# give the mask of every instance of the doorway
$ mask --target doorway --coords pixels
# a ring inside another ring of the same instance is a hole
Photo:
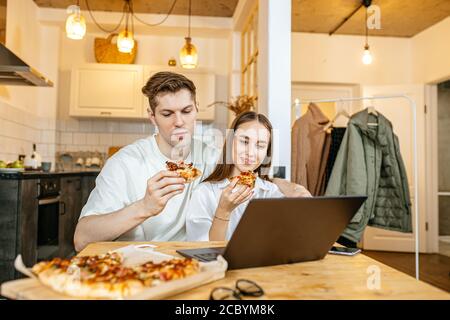
[[[448,147],[450,144],[450,80],[437,84],[437,93],[438,97],[437,101],[438,121],[437,119],[438,141],[438,217],[439,215],[438,224],[439,254],[450,257],[450,165],[450,150]]]

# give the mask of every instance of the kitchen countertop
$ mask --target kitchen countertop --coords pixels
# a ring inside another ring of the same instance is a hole
[[[316,261],[280,265],[257,268],[241,269],[227,271],[225,278],[170,297],[170,299],[208,299],[212,289],[221,286],[233,288],[237,279],[248,279],[254,281],[262,287],[266,294],[261,299],[408,299],[439,299],[450,300],[450,294],[401,272],[362,254],[354,256],[341,256],[328,254],[324,259]],[[226,242],[101,242],[88,245],[79,255],[93,255],[100,254],[132,244],[150,243],[157,246],[156,250],[168,254],[179,256],[175,251],[179,249],[224,246]],[[70,297],[59,294],[46,287],[34,279],[24,279],[5,283],[1,287],[2,295],[14,299],[69,299]],[[379,271],[379,282],[372,280],[376,271]]]
[[[14,180],[33,179],[50,178],[54,177],[67,176],[97,176],[101,169],[97,168],[98,169],[82,170],[60,171],[42,172],[44,171],[29,171],[9,173],[0,172],[0,180]]]

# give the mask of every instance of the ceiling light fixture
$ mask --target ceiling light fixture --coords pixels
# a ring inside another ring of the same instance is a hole
[[[347,16],[332,30],[329,33],[330,37],[332,35],[339,29],[354,15],[358,12],[360,8],[364,6],[366,10],[365,11],[365,40],[364,52],[362,57],[362,61],[365,65],[369,65],[373,62],[373,58],[371,53],[370,51],[370,47],[368,43],[368,15],[367,17],[368,12],[368,8],[371,6],[372,0],[362,0],[358,7],[356,8]]]
[[[127,53],[131,53],[135,43],[133,36],[134,30],[133,16],[131,12],[130,0],[125,0],[125,4],[124,9],[126,23],[125,21],[125,30],[121,31],[118,36],[117,41],[117,47],[120,52]],[[131,27],[132,31],[129,31],[128,26],[129,19],[131,16]]]
[[[83,39],[86,32],[86,25],[85,18],[81,14],[81,12],[79,4],[79,0],[78,0],[76,5],[72,5],[67,8],[67,11],[70,15],[67,17],[65,26],[66,32],[66,36],[71,39],[78,40]]]
[[[370,51],[370,47],[368,43],[368,22],[367,9],[370,4],[371,1],[369,1],[367,6],[366,2],[363,4],[366,6],[365,17],[365,41],[364,52],[362,58],[362,60],[363,64],[368,65],[369,65],[372,63],[373,59],[372,55]]]
[[[191,0],[189,0],[189,6],[188,29],[188,35],[185,39],[185,44],[180,51],[180,62],[182,67],[188,69],[193,69],[197,67],[198,61],[198,56],[196,47],[192,44],[192,40],[190,35],[190,31],[191,27],[190,28],[191,14]]]
[[[124,0],[124,4],[120,20],[116,26],[111,29],[107,29],[100,25],[95,18],[90,7],[89,0],[84,0],[86,7],[93,22],[100,30],[108,34],[115,33],[120,27],[124,18],[126,18],[125,26],[125,30],[119,33],[117,42],[118,50],[122,52],[131,52],[134,46],[134,22],[133,18],[143,24],[151,27],[160,25],[166,21],[171,14],[178,0],[173,0],[172,4],[166,16],[159,22],[154,24],[145,22],[134,13],[132,0]],[[66,21],[66,29],[67,37],[71,39],[82,39],[86,32],[86,25],[85,18],[81,15],[79,1],[78,0],[76,5],[72,5],[67,8],[67,12],[70,14]],[[130,17],[131,19],[131,32],[128,27]]]

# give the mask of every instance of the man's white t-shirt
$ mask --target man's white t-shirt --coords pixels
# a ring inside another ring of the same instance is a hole
[[[121,149],[107,161],[96,180],[96,185],[81,213],[80,218],[91,215],[100,215],[115,212],[143,198],[146,192],[147,180],[162,170],[167,170],[165,162],[170,160],[160,152],[156,141],[156,134],[139,140]],[[217,149],[210,147],[198,140],[192,138],[191,151],[185,162],[193,162],[195,167],[202,171],[202,176],[186,186],[183,192],[170,199],[161,213],[156,216],[149,218],[141,224],[120,236],[117,240],[124,241],[186,241],[185,217],[193,188],[210,175],[215,166],[220,153]]]

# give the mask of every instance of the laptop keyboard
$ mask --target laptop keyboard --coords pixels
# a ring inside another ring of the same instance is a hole
[[[217,252],[211,252],[213,253],[209,253],[195,254],[194,257],[199,260],[205,262],[213,261],[217,259],[217,256],[220,254]]]
[[[218,255],[223,255],[225,250],[225,247],[217,247],[215,248],[207,248],[193,249],[177,250],[178,253],[185,257],[192,258],[194,258],[202,262],[208,262],[217,260]]]

